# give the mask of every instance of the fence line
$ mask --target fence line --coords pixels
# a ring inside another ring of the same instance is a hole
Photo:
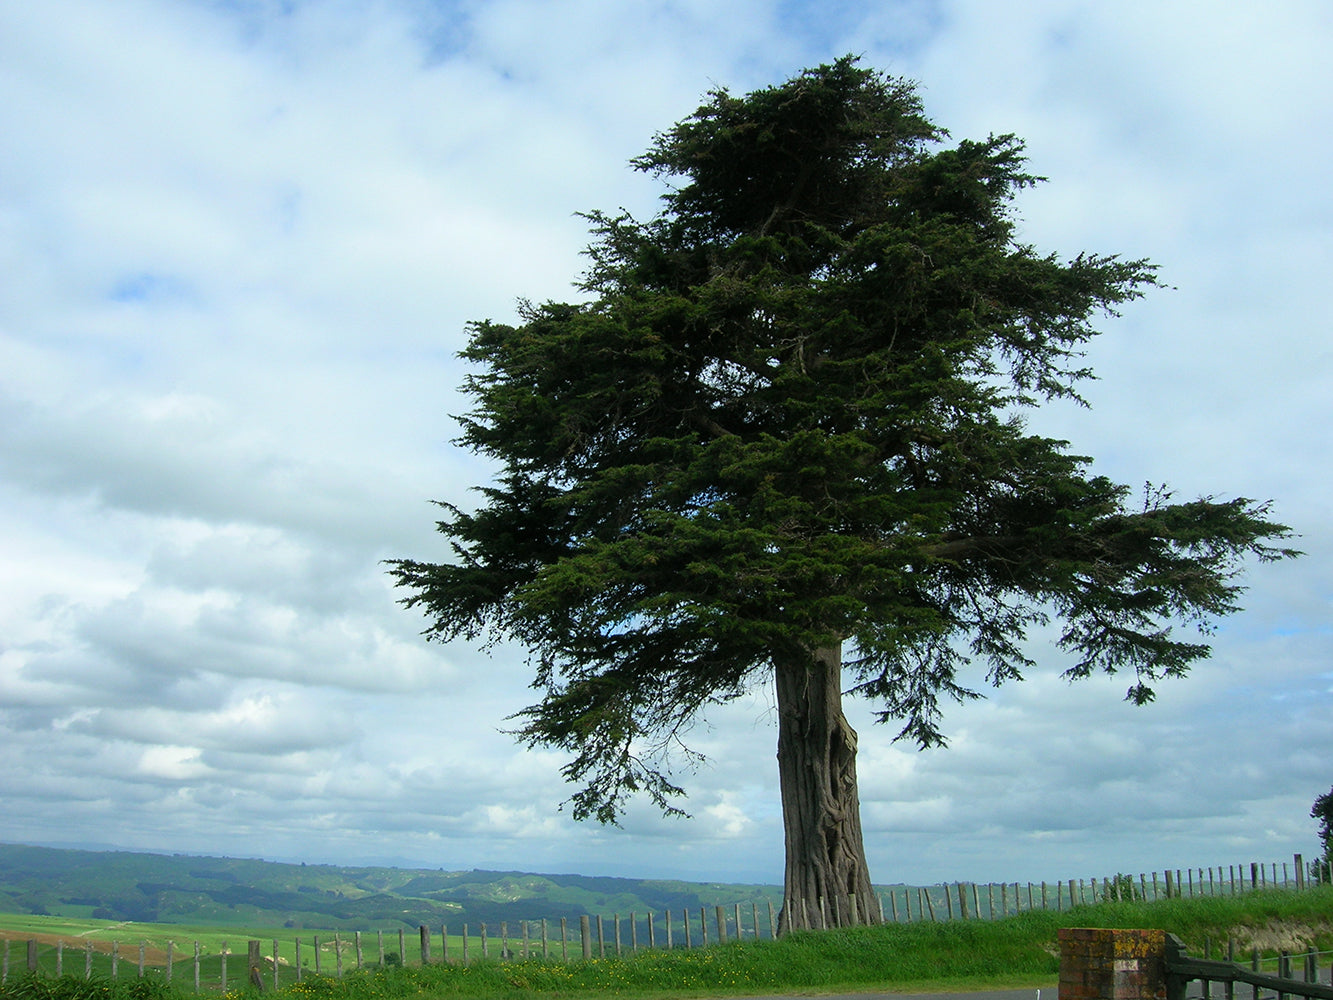
[[[1034,883],[953,883],[924,887],[895,887],[876,892],[872,901],[851,900],[850,911],[860,923],[998,919],[1035,909],[1055,909],[1106,902],[1236,894],[1268,888],[1300,889],[1330,880],[1328,868],[1320,863],[1306,867],[1298,853],[1291,863],[1260,863],[1185,869],[1097,878]],[[310,937],[314,958],[303,961],[303,941],[298,935],[287,949],[275,938],[267,955],[260,941],[248,941],[244,971],[238,974],[226,942],[211,956],[194,941],[192,958],[179,956],[173,939],[151,956],[147,940],[138,944],[136,974],[140,979],[151,971],[171,982],[182,964],[191,972],[195,991],[249,984],[274,989],[300,981],[307,971],[327,975],[322,958],[333,958],[332,976],[341,977],[349,964],[355,969],[408,963],[406,931],[397,927],[397,951],[386,951],[384,931],[375,931],[375,954],[368,959],[361,931],[354,931],[349,942],[340,930]],[[628,942],[621,913],[611,915],[612,929],[608,935],[603,915],[580,915],[576,941],[571,939],[568,920],[519,921],[515,940],[506,921],[498,923],[500,960],[536,959],[570,961],[572,952],[584,959],[614,957],[659,947],[654,914],[628,913]],[[716,906],[691,909],[663,912],[663,948],[691,948],[737,940],[774,939],[779,928],[773,902],[751,900],[747,911],[741,903]],[[66,971],[66,942],[58,938],[53,948],[30,938],[19,961],[28,972],[77,975],[72,964]],[[119,940],[100,952],[89,937],[81,941],[83,977],[90,980],[95,972],[117,979],[123,959]],[[439,961],[468,963],[477,959],[470,951],[471,925],[455,925],[452,944],[448,924],[439,925]],[[831,916],[824,900],[793,899],[788,902],[826,928]],[[424,965],[436,960],[432,950],[435,927],[418,927],[418,961]],[[0,951],[0,985],[20,969],[11,959],[11,939],[4,939]],[[482,922],[478,924],[480,959],[490,959],[493,928]]]

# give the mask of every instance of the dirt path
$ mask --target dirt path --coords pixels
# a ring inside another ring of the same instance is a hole
[[[75,954],[83,951],[89,943],[88,939],[75,935],[58,935],[0,930],[0,941],[23,942],[34,940],[43,945],[54,947],[62,941],[66,944],[66,951]],[[150,947],[145,949],[145,962],[146,966],[165,967],[167,958],[165,950]],[[120,942],[119,957],[121,961],[138,963],[138,944],[131,942]],[[108,955],[112,953],[113,943],[109,941],[95,941],[91,941],[93,950],[99,954]]]

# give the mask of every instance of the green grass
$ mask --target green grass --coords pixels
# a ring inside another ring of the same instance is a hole
[[[306,975],[299,983],[284,978],[281,1000],[390,1000],[401,997],[462,997],[501,1000],[539,995],[554,999],[599,993],[640,1000],[673,997],[862,991],[959,991],[989,988],[1049,987],[1058,973],[1057,932],[1060,927],[1137,927],[1166,929],[1182,938],[1193,954],[1201,955],[1206,941],[1219,956],[1231,935],[1245,956],[1256,942],[1272,955],[1276,948],[1333,950],[1333,888],[1321,887],[1304,892],[1274,891],[1241,895],[1085,906],[1059,912],[1028,912],[999,921],[929,922],[792,934],[779,941],[742,942],[702,949],[642,952],[624,957],[565,962],[557,960],[473,961],[469,965],[395,966],[354,971],[346,960],[344,977]],[[40,984],[18,976],[0,991],[0,1000],[168,1000],[176,994],[141,996],[123,991],[154,988],[134,979],[81,981],[83,954],[66,952],[66,969],[78,974]],[[178,967],[173,988],[189,990],[192,983],[192,943],[190,961]],[[233,995],[245,963],[238,956],[230,976]],[[232,933],[233,949],[244,951],[241,936]],[[121,976],[134,976],[132,966],[122,965]],[[178,941],[187,937],[180,928],[170,928]],[[11,953],[11,970],[21,956]],[[271,932],[262,935],[271,949]]]

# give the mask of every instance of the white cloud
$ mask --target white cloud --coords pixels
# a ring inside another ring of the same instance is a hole
[[[197,748],[166,745],[161,745],[145,749],[140,756],[138,770],[142,774],[150,778],[160,778],[175,781],[184,781],[203,778],[208,774],[208,770],[199,759],[201,753]]]

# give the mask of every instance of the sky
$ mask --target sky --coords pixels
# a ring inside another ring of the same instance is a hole
[[[468,503],[494,470],[455,444],[467,322],[515,320],[518,300],[575,300],[590,209],[653,215],[665,188],[627,163],[719,85],[741,94],[852,52],[873,68],[917,81],[928,114],[957,140],[1013,132],[1025,138],[1032,171],[1049,179],[1018,200],[1019,238],[1044,252],[1152,257],[1165,285],[1106,321],[1089,351],[1088,407],[1047,406],[1029,421],[1124,484],[1169,483],[1177,498],[1271,498],[1305,558],[1245,570],[1245,611],[1219,623],[1211,657],[1140,709],[1123,700],[1128,678],[1065,682],[1061,654],[1036,634],[1029,678],[945,714],[949,748],[918,752],[853,702],[867,857],[877,883],[1046,880],[1311,857],[1318,851],[1311,802],[1333,784],[1333,377],[1328,282],[1333,270],[1333,8],[1321,0],[1242,3],[1045,0],[844,0],[51,0],[0,3],[0,821],[0,841],[310,861],[780,883],[783,859],[772,694],[762,687],[705,719],[691,735],[708,762],[679,774],[691,819],[664,819],[644,801],[615,829],[573,821],[559,753],[526,751],[505,734],[506,718],[532,701],[525,650],[424,642],[424,619],[400,606],[383,560],[447,558],[430,500]]]

